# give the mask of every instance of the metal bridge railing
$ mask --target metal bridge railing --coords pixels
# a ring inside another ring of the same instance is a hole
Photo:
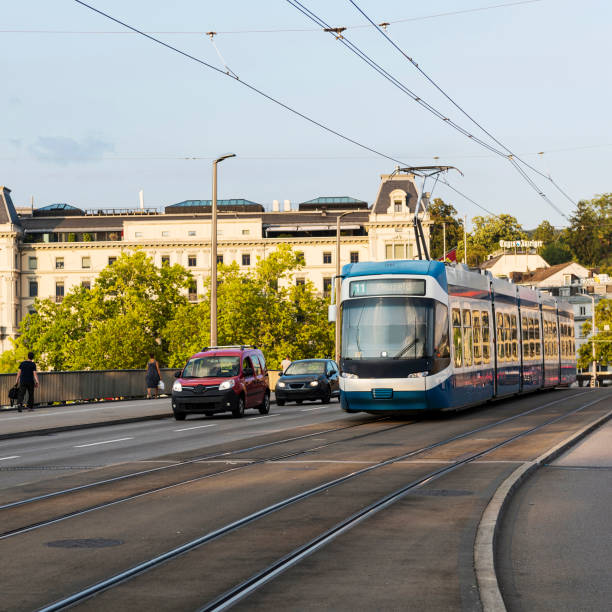
[[[145,382],[146,370],[117,370],[37,372],[41,385],[36,389],[34,398],[36,404],[50,405],[56,402],[77,401],[93,401],[109,399],[123,399],[144,397],[146,393],[146,386]],[[9,390],[15,384],[16,374],[0,374],[0,406],[10,405],[8,394]],[[174,378],[174,373],[178,368],[161,368],[162,378],[165,385],[165,393],[170,394]]]

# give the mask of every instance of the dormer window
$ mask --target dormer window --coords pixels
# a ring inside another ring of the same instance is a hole
[[[398,213],[402,212],[402,201],[400,200],[395,200],[394,203],[394,212]]]
[[[407,193],[401,189],[394,189],[389,195],[389,205],[387,209],[387,214],[403,214],[406,210]]]

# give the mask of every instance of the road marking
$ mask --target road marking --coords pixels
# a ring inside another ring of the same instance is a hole
[[[328,406],[318,406],[320,407],[316,407],[304,409],[299,410],[301,411],[301,412],[317,410],[320,410],[327,407]]]
[[[78,445],[74,446],[74,448],[80,448],[111,443],[128,440],[130,440],[135,439],[132,437],[127,437],[125,438],[117,439],[86,444]]]
[[[186,431],[196,429],[211,427],[216,426],[216,424],[208,424],[206,425],[194,426],[185,428],[177,429],[173,430],[176,432]]]
[[[6,457],[0,457],[0,461],[13,459],[18,458],[20,457],[18,456],[8,456]]]
[[[260,419],[269,418],[273,417],[280,416],[279,414],[269,414],[271,415],[267,415],[258,417],[253,417],[248,419],[248,422]]]

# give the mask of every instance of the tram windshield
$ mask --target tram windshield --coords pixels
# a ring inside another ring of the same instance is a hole
[[[380,358],[403,360],[419,359],[437,356],[448,352],[448,312],[446,306],[429,298],[401,297],[390,297],[362,298],[345,301],[342,306],[342,344],[341,353],[343,359],[376,359]]]

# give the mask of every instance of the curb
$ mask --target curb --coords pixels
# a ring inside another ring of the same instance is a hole
[[[477,529],[474,547],[474,565],[483,612],[506,612],[506,607],[501,594],[495,568],[494,555],[494,550],[500,522],[506,507],[514,492],[522,482],[545,463],[559,456],[566,450],[595,430],[612,418],[612,411],[609,412],[570,436],[532,461],[526,462],[514,471],[498,488],[484,511]]]

